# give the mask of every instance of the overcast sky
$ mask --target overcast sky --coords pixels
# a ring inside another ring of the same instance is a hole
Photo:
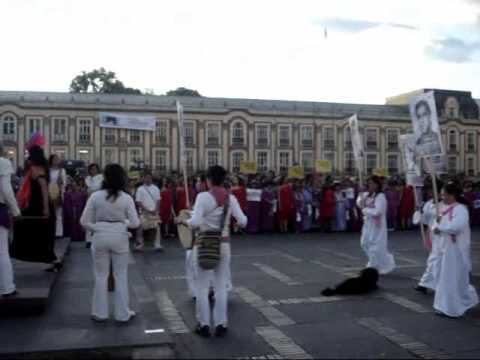
[[[480,98],[480,0],[286,0],[181,0],[171,1],[149,0],[0,0],[0,90],[68,91],[71,79],[82,71],[102,67],[115,72],[125,85],[142,89],[152,89],[157,95],[180,86],[196,89],[204,96],[366,103],[384,103],[386,97],[420,88],[440,88],[472,91],[475,98]]]

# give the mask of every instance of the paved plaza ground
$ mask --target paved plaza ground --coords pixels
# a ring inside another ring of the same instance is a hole
[[[125,358],[150,356],[188,358],[247,358],[268,359],[291,358],[444,358],[452,357],[480,358],[480,305],[461,319],[449,319],[435,315],[432,308],[433,296],[420,294],[412,290],[424,269],[427,253],[422,247],[417,231],[389,233],[390,248],[394,253],[398,267],[393,273],[380,278],[381,290],[369,296],[323,298],[320,294],[321,290],[357,272],[367,262],[359,247],[359,234],[288,234],[245,235],[234,237],[232,245],[232,269],[234,289],[230,295],[229,321],[230,333],[225,339],[203,339],[191,333],[195,325],[194,302],[187,296],[184,272],[184,252],[175,241],[165,241],[166,253],[149,252],[131,255],[130,280],[132,306],[139,316],[129,325],[95,324],[89,318],[92,287],[91,263],[88,250],[79,244],[72,244],[63,273],[59,276],[49,305],[43,315],[2,318],[0,322],[0,353],[22,349],[26,352],[78,349],[135,348],[135,352],[124,352]],[[480,290],[480,231],[472,234],[473,283]],[[165,329],[166,333],[148,333],[159,328]]]

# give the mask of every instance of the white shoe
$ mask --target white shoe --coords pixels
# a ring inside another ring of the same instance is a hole
[[[116,320],[116,322],[121,323],[127,323],[133,319],[136,315],[136,313],[135,312],[130,310],[129,312],[129,316],[127,320]]]

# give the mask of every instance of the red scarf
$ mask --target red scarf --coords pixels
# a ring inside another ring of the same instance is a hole
[[[30,201],[31,193],[31,189],[32,171],[33,170],[29,169],[24,177],[20,188],[17,194],[17,201],[19,205],[20,209],[26,209],[28,206]]]

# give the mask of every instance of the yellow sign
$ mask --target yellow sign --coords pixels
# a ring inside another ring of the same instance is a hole
[[[376,176],[383,177],[388,177],[388,169],[384,168],[377,168],[373,170],[372,174]]]
[[[128,177],[131,179],[137,179],[141,177],[140,171],[129,171],[128,173]]]
[[[240,173],[245,174],[256,174],[257,172],[257,166],[256,162],[242,161],[240,163]]]
[[[304,176],[304,171],[302,166],[293,166],[288,168],[288,177],[293,178],[303,178]]]
[[[331,173],[332,171],[332,165],[330,161],[331,160],[316,160],[315,164],[315,168],[317,172],[322,173]]]

